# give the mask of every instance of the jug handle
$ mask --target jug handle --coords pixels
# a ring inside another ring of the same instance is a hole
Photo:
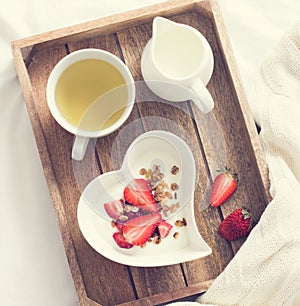
[[[193,101],[200,110],[201,112],[206,113],[210,112],[214,107],[214,102],[212,97],[210,93],[203,83],[201,79],[197,77],[190,86],[190,88],[193,93],[194,98],[192,98]]]

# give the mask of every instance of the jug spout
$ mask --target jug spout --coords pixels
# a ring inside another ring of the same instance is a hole
[[[158,16],[159,17],[155,17],[153,21],[153,35],[154,41],[155,43],[155,39],[161,35],[162,35],[169,32],[174,30],[176,27],[180,26],[179,24],[168,19]]]

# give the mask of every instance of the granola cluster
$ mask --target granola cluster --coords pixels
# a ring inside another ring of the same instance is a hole
[[[171,183],[170,185],[164,181],[165,174],[161,172],[160,166],[155,165],[150,169],[143,168],[139,170],[140,175],[144,175],[146,180],[148,180],[149,184],[152,189],[155,201],[160,205],[161,211],[164,217],[168,217],[168,215],[176,212],[179,208],[181,204],[177,201],[177,191],[179,187],[177,183]],[[170,170],[173,175],[177,175],[179,171],[178,167],[174,165]],[[174,202],[169,205],[168,200],[174,200]]]

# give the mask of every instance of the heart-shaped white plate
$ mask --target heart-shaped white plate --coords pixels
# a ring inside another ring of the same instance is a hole
[[[79,201],[77,214],[80,230],[87,241],[97,252],[114,261],[126,265],[148,267],[170,265],[197,259],[209,255],[211,250],[199,233],[195,222],[194,209],[195,164],[192,152],[185,142],[177,136],[171,133],[159,130],[147,132],[136,138],[127,151],[121,169],[103,174],[91,181],[83,192]],[[113,234],[117,230],[111,226],[111,221],[105,211],[103,204],[113,200],[122,198],[124,188],[132,179],[141,177],[138,171],[142,168],[151,168],[154,164],[159,165],[165,174],[164,181],[171,183],[176,182],[179,186],[177,200],[180,204],[180,209],[173,214],[169,216],[167,220],[173,227],[169,235],[162,240],[160,244],[148,243],[143,248],[136,246],[130,249],[120,248],[114,241]],[[175,221],[185,218],[187,225],[180,227],[175,226]],[[171,174],[170,170],[175,164],[180,169],[177,175]]]

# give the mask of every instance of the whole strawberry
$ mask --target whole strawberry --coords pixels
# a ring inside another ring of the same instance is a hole
[[[215,179],[213,183],[210,195],[210,205],[214,207],[220,206],[222,204],[234,193],[237,188],[238,184],[237,174],[231,172],[229,168],[225,167],[225,171],[219,174]]]
[[[232,241],[244,236],[248,235],[252,229],[254,224],[252,215],[247,208],[243,207],[237,209],[227,216],[221,223],[219,227],[219,232],[221,236],[227,240]]]

